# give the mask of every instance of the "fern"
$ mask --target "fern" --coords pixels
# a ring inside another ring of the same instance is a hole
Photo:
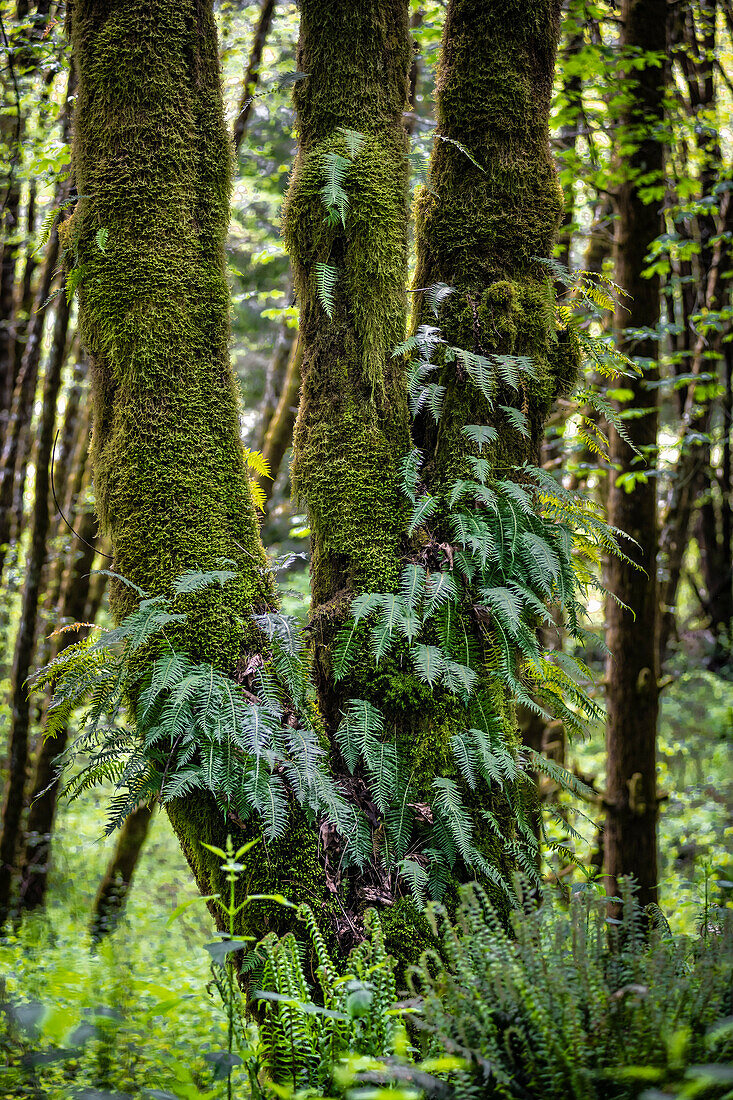
[[[315,267],[316,288],[318,300],[330,320],[333,321],[335,310],[335,290],[338,280],[338,271],[334,266],[321,262],[316,262]]]
[[[323,203],[327,210],[329,216],[334,220],[339,220],[344,226],[348,205],[348,196],[344,188],[347,175],[351,165],[351,160],[332,151],[323,155],[322,169],[325,181],[320,193]]]
[[[383,716],[379,710],[366,700],[351,699],[348,704],[336,733],[336,739],[343,756],[349,768],[353,771],[359,758],[375,758],[377,740],[383,732]]]

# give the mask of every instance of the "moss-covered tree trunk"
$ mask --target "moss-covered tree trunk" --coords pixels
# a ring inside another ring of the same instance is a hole
[[[547,0],[529,5],[517,0],[454,0],[448,6],[437,84],[438,132],[430,174],[431,187],[422,191],[417,210],[418,265],[414,284],[421,289],[442,282],[453,289],[440,311],[441,331],[449,343],[482,353],[525,354],[534,359],[538,381],[527,380],[518,401],[509,394],[506,403],[524,407],[529,435],[518,433],[507,420],[476,400],[476,392],[456,370],[445,370],[445,410],[438,428],[425,413],[416,430],[417,442],[430,458],[432,477],[438,484],[467,473],[467,456],[477,452],[461,431],[466,424],[482,421],[495,426],[500,434],[492,458],[504,468],[538,457],[544,421],[555,396],[572,384],[577,359],[564,333],[557,331],[552,283],[540,261],[551,255],[564,205],[549,145],[549,112],[559,28],[560,0]],[[423,321],[432,317],[420,292],[416,296],[416,315]]]
[[[272,607],[273,593],[244,462],[235,383],[228,356],[229,293],[225,276],[224,244],[228,225],[231,147],[223,116],[216,32],[211,3],[190,0],[174,5],[158,0],[111,5],[101,0],[77,0],[71,14],[72,43],[79,79],[72,155],[80,196],[70,231],[86,274],[80,286],[80,326],[91,369],[94,412],[92,451],[95,496],[102,532],[112,539],[115,571],[150,593],[160,594],[187,569],[211,570],[224,558],[236,565],[236,577],[224,588],[209,588],[190,596],[178,642],[194,659],[210,661],[233,675],[265,644],[251,617]],[[221,844],[232,825],[207,797],[190,796],[169,805],[171,819],[203,892],[210,894],[219,889],[218,861],[209,858],[200,841]],[[118,620],[134,606],[135,592],[118,580],[110,585],[110,605]],[[104,252],[96,242],[99,229],[108,231]]]
[[[657,837],[656,739],[658,708],[658,595],[656,559],[658,545],[656,479],[644,476],[644,467],[617,433],[611,432],[610,522],[632,536],[639,545],[632,551],[642,569],[635,569],[618,558],[608,561],[607,586],[631,611],[609,599],[607,605],[607,643],[611,652],[607,673],[607,809],[605,847],[606,869],[614,895],[619,875],[633,875],[638,884],[641,904],[657,901]],[[617,197],[617,216],[614,250],[615,280],[629,295],[616,317],[616,335],[622,349],[647,365],[643,375],[626,383],[634,391],[629,404],[642,413],[625,422],[631,439],[647,464],[656,464],[658,413],[654,341],[636,339],[629,330],[652,330],[659,320],[659,280],[644,277],[647,251],[661,230],[659,208],[639,192],[662,175],[664,151],[660,131],[664,116],[664,61],[667,5],[664,0],[625,0],[621,8],[623,23],[621,45],[631,59],[644,52],[652,56],[652,62],[639,70],[635,65],[627,75],[622,134],[627,154]],[[618,476],[638,473],[643,475],[629,484],[621,483]]]
[[[516,388],[494,380],[492,402],[482,395],[460,363],[446,361],[437,380],[446,389],[438,422],[426,406],[417,416],[413,436],[424,457],[423,478],[429,492],[446,494],[457,479],[473,477],[472,460],[488,457],[494,477],[522,482],[516,466],[538,463],[544,423],[556,396],[570,389],[579,363],[575,339],[556,325],[553,283],[544,261],[551,255],[563,211],[563,199],[549,145],[549,114],[560,20],[560,0],[530,4],[492,0],[451,0],[448,6],[436,84],[438,134],[432,155],[429,182],[417,199],[417,265],[413,327],[438,324],[444,343],[483,357],[521,356],[531,360],[532,368]],[[493,617],[476,606],[469,627],[481,659],[481,688],[495,713],[503,715],[504,736],[510,751],[519,743],[512,688],[496,665]],[[505,873],[513,868],[514,817],[521,791],[503,797],[493,784],[491,791],[472,794],[477,820],[488,804],[502,824],[503,843],[488,835],[483,842],[493,863]],[[431,521],[433,543],[445,546],[456,542],[456,530],[447,511],[439,511]],[[466,435],[467,424],[488,430],[483,442]],[[429,288],[442,285],[438,302]],[[513,409],[524,419],[518,431]]]
[[[431,806],[436,778],[447,792],[458,773],[453,747],[467,726],[463,695],[419,679],[407,645],[375,663],[366,623],[360,626],[358,657],[342,680],[334,676],[336,634],[351,619],[352,601],[362,593],[396,593],[404,567],[441,572],[439,548],[407,537],[408,506],[400,466],[412,446],[404,361],[393,353],[406,330],[407,162],[403,122],[410,58],[407,0],[371,0],[350,7],[336,0],[302,0],[298,69],[310,75],[295,86],[300,146],[285,210],[285,230],[301,310],[302,390],[294,444],[293,484],[307,505],[312,533],[312,613],[309,629],[319,716],[334,776],[367,825],[368,854],[361,869],[343,858],[344,839],[322,819],[308,818],[291,799],[288,832],[248,868],[246,888],[276,888],[313,904],[343,947],[358,939],[362,911],[375,901],[391,913],[390,943],[405,959],[415,955],[415,911],[386,842],[390,808],[342,754],[336,731],[352,697],[384,710],[384,737],[373,744],[384,762],[396,751],[404,774],[400,843],[427,863],[443,859],[430,850],[431,838],[444,837],[445,879],[475,877],[469,853],[462,864],[447,824]],[[223,274],[230,154],[223,122],[211,4],[138,0],[113,8],[99,0],[76,0],[71,16],[79,78],[74,161],[81,196],[71,229],[85,273],[79,290],[81,326],[91,362],[95,404],[93,447],[95,489],[102,525],[112,538],[118,572],[150,592],[159,593],[186,568],[211,568],[222,556],[236,561],[239,581],[194,595],[180,641],[189,653],[241,678],[252,657],[268,656],[250,614],[274,605],[243,463],[232,376],[227,357],[228,303]],[[547,117],[558,26],[557,4],[546,1],[530,14],[520,5],[474,2],[449,7],[442,66],[441,141],[434,159],[433,188],[420,210],[420,280],[448,282],[455,290],[444,310],[448,338],[460,346],[533,356],[538,377],[522,393],[530,428],[529,444],[499,423],[496,462],[505,465],[535,455],[546,409],[573,372],[567,339],[555,332],[552,287],[536,258],[549,255],[562,201],[548,151]],[[212,799],[194,793],[169,805],[170,815],[203,894],[221,887],[220,862],[200,845],[256,833],[256,826],[222,814]],[[485,415],[458,376],[448,395],[439,434],[419,420],[418,441],[430,456],[424,474],[437,489],[460,475],[472,451],[461,428]],[[489,868],[514,866],[511,806],[502,801],[508,844],[481,830],[482,857]],[[118,619],[133,606],[135,594],[117,582],[110,597]],[[469,800],[476,822],[494,795],[480,786]],[[489,684],[497,710],[509,711],[506,686],[494,677]],[[487,168],[482,172],[450,142],[454,134]],[[262,912],[254,931],[264,932],[271,916]],[[107,229],[104,251],[98,247],[98,230]],[[452,819],[463,839],[472,829]]]
[[[82,0],[72,10],[72,38],[79,79],[75,124],[74,163],[80,196],[70,234],[86,273],[80,288],[80,323],[92,370],[94,413],[92,448],[96,500],[102,528],[113,538],[116,571],[147,591],[160,592],[187,568],[210,568],[223,557],[236,561],[238,577],[226,590],[193,598],[184,641],[192,653],[233,669],[245,644],[261,644],[249,618],[252,608],[266,609],[271,597],[241,445],[235,387],[228,358],[229,310],[224,254],[230,182],[230,142],[223,120],[215,28],[209,4],[192,2],[175,5],[147,0],[121,5]],[[118,582],[111,587],[111,603],[118,618],[133,605],[133,592]],[[108,231],[104,253],[95,240],[100,228]]]
[[[300,143],[285,210],[285,238],[293,264],[300,319],[302,390],[295,431],[292,473],[294,491],[307,505],[312,532],[311,619],[319,694],[326,725],[335,728],[344,696],[331,676],[330,647],[336,632],[349,617],[352,598],[362,591],[387,591],[397,584],[405,513],[399,489],[399,461],[409,449],[409,419],[402,366],[390,354],[404,338],[406,319],[407,231],[407,149],[402,117],[406,104],[410,55],[407,4],[402,0],[370,0],[357,6],[342,5],[338,0],[304,0],[296,65],[310,76],[294,88]],[[349,200],[342,220],[330,216],[321,193],[328,179],[328,158],[335,155],[349,160],[344,185]],[[331,317],[317,291],[317,265],[327,265],[336,279]],[[361,135],[356,153],[350,157],[344,128]]]

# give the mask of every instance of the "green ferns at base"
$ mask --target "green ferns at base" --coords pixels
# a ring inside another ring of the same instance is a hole
[[[297,914],[306,931],[306,945],[290,933],[280,938],[270,932],[247,958],[246,967],[262,986],[249,994],[259,1020],[257,1043],[252,1043],[247,1010],[221,962],[211,964],[215,982],[233,1026],[233,1035],[247,1065],[253,1100],[296,1093],[301,1096],[344,1095],[344,1088],[353,1082],[352,1061],[364,1067],[408,1054],[408,1042],[402,1017],[404,1013],[396,1004],[395,962],[387,952],[380,920],[374,909],[365,914],[365,938],[340,967],[330,955],[310,906],[300,905]],[[316,976],[318,991],[311,989],[309,975]]]
[[[568,912],[551,903],[514,912],[509,933],[479,886],[464,887],[455,925],[439,906],[429,909],[441,953],[429,952],[411,973],[411,984],[421,999],[422,1024],[433,1037],[433,1048],[462,1057],[466,1066],[448,1079],[453,1100],[625,1100],[671,1100],[671,1095],[708,1100],[730,1096],[733,1031],[730,1018],[733,971],[733,925],[729,911],[705,920],[704,940],[673,937],[662,915],[639,911],[627,886],[624,893],[623,924],[608,924],[606,897],[589,891],[575,893]],[[650,919],[659,925],[649,932]]]

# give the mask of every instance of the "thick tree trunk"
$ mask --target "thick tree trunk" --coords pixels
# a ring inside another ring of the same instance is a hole
[[[118,834],[114,852],[99,886],[93,907],[90,924],[91,944],[96,945],[106,936],[114,932],[120,920],[138,862],[143,850],[154,810],[143,804],[132,812],[125,820]]]
[[[615,432],[611,432],[610,522],[633,537],[639,545],[628,551],[641,568],[635,569],[613,556],[607,566],[607,588],[632,610],[625,610],[610,598],[607,603],[607,643],[611,653],[607,670],[607,771],[605,859],[611,893],[616,895],[619,875],[633,875],[638,884],[641,905],[657,900],[657,833],[656,741],[658,706],[657,612],[657,517],[656,478],[644,476],[644,462],[653,467],[657,462],[658,391],[652,384],[658,376],[655,362],[657,343],[626,335],[629,329],[654,328],[659,318],[659,280],[643,278],[648,250],[662,228],[658,204],[644,201],[637,179],[663,176],[663,146],[654,125],[661,129],[663,117],[667,0],[623,0],[621,48],[632,58],[641,51],[653,54],[659,62],[625,74],[628,103],[623,120],[623,142],[632,148],[625,161],[618,193],[615,245],[615,281],[629,294],[616,316],[617,341],[622,349],[646,364],[643,376],[624,383],[634,392],[629,405],[644,412],[624,423],[642,461]],[[621,475],[640,475],[632,486],[618,482]]]
[[[224,247],[228,221],[231,145],[223,114],[215,27],[211,1],[138,0],[113,8],[104,0],[76,0],[72,15],[72,43],[79,79],[73,159],[80,197],[72,225],[80,258],[90,271],[80,288],[80,328],[91,366],[94,413],[92,448],[95,493],[102,532],[112,540],[115,570],[153,594],[163,593],[184,570],[213,568],[223,557],[236,563],[236,580],[190,595],[185,626],[169,635],[194,659],[208,661],[240,678],[251,657],[267,652],[265,640],[251,617],[274,607],[273,586],[262,546],[241,444],[235,381],[228,358],[229,306]],[[325,880],[318,856],[318,835],[301,817],[294,799],[287,835],[266,845],[246,884],[250,892],[289,892],[320,907],[325,899]],[[196,793],[166,804],[169,815],[202,893],[210,896],[221,888],[220,860],[202,845],[225,846],[227,833],[260,835],[258,820],[243,824],[225,816],[211,797]],[[131,591],[113,580],[109,592],[111,609],[119,621],[135,606]],[[283,918],[284,910],[261,914],[246,910],[258,934]],[[100,224],[110,229],[105,253],[94,240]]]
[[[334,0],[306,0],[302,8],[297,68],[311,75],[293,90],[299,125],[299,149],[285,211],[285,240],[292,259],[301,319],[302,391],[295,433],[292,473],[294,492],[306,502],[312,529],[312,591],[311,624],[316,644],[317,679],[326,725],[335,729],[344,694],[335,689],[327,653],[335,632],[349,616],[351,600],[360,591],[389,591],[398,581],[404,509],[398,484],[399,461],[409,449],[409,422],[403,370],[390,351],[404,339],[406,310],[407,230],[406,207],[406,138],[401,116],[406,104],[410,52],[406,3],[401,0],[371,0],[350,9]],[[349,206],[344,225],[329,222],[322,198],[325,156],[348,153],[341,126],[364,136],[349,173]],[[316,291],[316,265],[320,262],[339,270],[332,322]]]
[[[541,369],[541,382],[526,394],[530,435],[526,438],[506,423],[498,423],[501,440],[495,447],[503,465],[537,459],[545,419],[555,396],[574,382],[578,358],[565,333],[556,334],[553,287],[538,259],[551,254],[564,204],[549,146],[548,124],[561,3],[549,0],[534,5],[458,0],[448,6],[437,86],[439,136],[449,140],[436,142],[431,171],[431,190],[423,190],[417,209],[418,266],[414,283],[420,288],[443,282],[454,289],[440,312],[441,326],[449,342],[469,349],[532,355]],[[448,390],[439,429],[426,414],[418,422],[417,442],[432,458],[435,481],[444,483],[463,474],[473,450],[460,430],[479,415],[488,424],[498,419],[489,409],[471,407],[475,391],[452,372],[445,372]],[[427,321],[429,314],[420,295],[416,296],[417,316]],[[459,140],[481,167],[477,166],[453,143]]]
[[[428,411],[419,415],[413,435],[426,458],[423,477],[430,492],[446,491],[457,478],[471,477],[471,458],[487,457],[501,477],[514,478],[513,466],[538,462],[544,423],[555,397],[571,388],[578,368],[578,350],[570,335],[555,326],[553,283],[538,258],[551,256],[564,204],[549,146],[549,112],[559,28],[560,3],[550,0],[531,5],[480,0],[449,0],[437,79],[438,135],[431,162],[430,185],[417,199],[417,288],[443,283],[453,289],[438,310],[441,335],[448,344],[482,355],[524,355],[532,358],[536,379],[524,379],[522,395],[501,392],[493,408],[452,364],[444,366],[439,381],[447,389],[438,425]],[[502,718],[505,741],[511,750],[520,737],[511,693],[492,660],[493,633],[480,622],[473,622],[474,642],[483,659],[482,687]],[[512,836],[514,809],[511,798],[479,789],[469,800],[479,821],[482,807],[490,805],[508,840]],[[462,432],[467,423],[493,427],[496,439],[482,450]],[[514,406],[518,401],[526,415],[527,435],[522,435],[497,408],[500,401]],[[449,545],[454,538],[448,516],[431,521],[434,541]],[[436,323],[420,290],[416,292],[414,325]],[[492,857],[505,872],[511,860],[506,851]]]
[[[16,639],[12,680],[12,698],[10,744],[10,766],[0,841],[0,926],[9,912],[11,881],[17,847],[25,790],[30,722],[30,701],[27,681],[30,673],[37,625],[41,580],[46,557],[49,516],[50,466],[56,416],[56,408],[65,353],[70,306],[64,293],[58,300],[52,345],[46,370],[41,420],[36,459],[35,496],[30,550],[27,563],[21,615]]]

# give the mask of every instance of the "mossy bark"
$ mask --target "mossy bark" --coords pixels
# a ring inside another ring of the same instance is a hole
[[[215,27],[210,0],[140,0],[112,5],[102,0],[75,0],[71,14],[72,43],[79,76],[73,156],[80,196],[70,233],[85,273],[80,288],[80,325],[91,368],[94,414],[92,453],[95,492],[102,533],[112,540],[115,570],[150,593],[160,593],[187,568],[208,569],[224,558],[234,561],[239,575],[224,588],[209,588],[191,597],[178,642],[189,653],[237,676],[237,663],[266,648],[251,615],[273,608],[275,601],[243,457],[235,383],[228,356],[229,295],[225,277],[224,243],[228,224],[231,148],[223,114]],[[329,911],[323,868],[318,859],[318,837],[293,800],[290,827],[281,841],[262,845],[240,887],[251,892],[280,892]],[[203,847],[203,841],[223,849],[229,831],[237,842],[259,835],[259,824],[224,816],[212,798],[197,794],[169,802],[166,808],[202,894],[216,894],[225,884],[219,860]],[[260,906],[246,909],[247,930],[259,935],[289,919],[288,911]],[[116,620],[125,616],[135,600],[130,588],[112,582],[109,601]],[[98,229],[108,229],[104,252],[97,246]],[[211,911],[221,926],[222,915],[214,904]]]
[[[563,209],[563,198],[549,146],[548,123],[561,7],[559,0],[545,0],[529,5],[520,0],[452,0],[448,7],[436,88],[439,129],[431,164],[430,188],[424,188],[417,200],[418,263],[414,286],[424,288],[441,281],[454,289],[440,311],[441,332],[450,344],[481,353],[531,355],[539,381],[526,380],[519,402],[527,415],[530,437],[523,437],[476,396],[476,391],[450,367],[441,380],[448,388],[439,429],[426,414],[417,425],[417,441],[429,457],[433,479],[440,484],[463,475],[471,448],[461,430],[466,423],[492,423],[500,432],[493,459],[502,468],[537,457],[544,421],[555,397],[571,387],[578,365],[578,353],[569,336],[556,328],[552,282],[540,261],[551,255]],[[416,294],[416,319],[430,320],[421,293]],[[502,403],[517,404],[510,391]]]
[[[310,633],[313,641],[314,673],[326,732],[334,748],[331,765],[359,804],[359,780],[352,777],[335,747],[335,732],[349,697],[372,699],[383,707],[397,736],[420,725],[419,708],[429,694],[411,671],[404,675],[392,662],[376,669],[366,646],[347,680],[334,683],[331,653],[336,632],[350,619],[352,599],[361,592],[394,591],[407,556],[405,500],[400,489],[399,463],[410,447],[410,426],[403,364],[390,353],[404,338],[406,323],[407,239],[407,143],[402,116],[406,105],[411,52],[408,31],[408,5],[402,0],[370,0],[352,7],[335,0],[303,0],[297,69],[311,74],[294,88],[300,143],[285,207],[284,235],[291,258],[300,310],[301,398],[295,429],[291,472],[294,494],[306,503],[312,536]],[[376,826],[374,862],[361,873],[334,871],[347,914],[335,928],[343,946],[358,938],[364,909],[375,902],[388,907],[391,946],[403,960],[417,957],[416,915],[381,862]],[[329,217],[321,194],[331,153],[350,160],[343,186],[349,199],[342,219]],[[317,292],[316,264],[334,267],[337,277],[331,314]],[[343,128],[362,135],[351,152]]]
[[[212,569],[222,558],[235,562],[238,576],[223,589],[210,588],[191,597],[178,642],[192,655],[232,672],[245,652],[260,651],[264,642],[252,621],[252,611],[266,611],[274,599],[244,461],[235,384],[228,356],[229,294],[225,276],[224,242],[228,224],[231,150],[222,107],[216,33],[211,3],[190,0],[174,6],[162,0],[110,4],[96,0],[76,0],[71,11],[71,36],[80,85],[75,114],[73,160],[80,196],[68,237],[85,272],[79,290],[81,332],[91,367],[94,416],[92,447],[94,489],[102,532],[112,540],[115,571],[152,594],[165,593],[171,581],[188,569]],[[169,814],[200,882],[207,862],[198,841],[217,829],[217,844],[226,836],[227,823],[219,810],[192,797],[171,805]],[[110,606],[118,621],[133,607],[134,592],[120,582],[110,585]],[[103,252],[95,239],[100,228],[108,231]]]
[[[261,644],[250,618],[253,607],[265,610],[272,597],[243,458],[235,386],[228,358],[229,308],[223,249],[228,219],[231,149],[223,118],[215,27],[210,4],[149,2],[114,4],[76,0],[71,13],[73,49],[80,79],[75,122],[74,164],[80,196],[69,235],[85,273],[80,286],[80,325],[91,363],[94,409],[92,448],[96,500],[102,528],[113,540],[116,571],[147,591],[158,593],[187,568],[211,568],[221,557],[235,561],[239,577],[224,589],[193,597],[182,641],[188,650],[225,668],[235,666],[245,644]],[[117,618],[129,611],[135,594],[116,582],[109,596]],[[95,240],[99,229],[109,231],[103,252]]]
[[[300,316],[303,384],[295,433],[292,472],[294,492],[306,502],[312,530],[312,625],[318,652],[326,654],[332,634],[349,613],[350,600],[360,591],[389,590],[397,581],[404,514],[398,486],[398,463],[409,448],[409,423],[403,373],[390,351],[404,338],[406,305],[407,222],[406,209],[407,163],[402,113],[406,104],[410,51],[405,0],[371,0],[352,7],[333,0],[304,0],[296,65],[310,76],[295,86],[294,98],[298,114],[299,147],[285,208],[284,235],[293,265]],[[350,200],[343,223],[329,224],[321,195],[327,154],[348,155],[342,126],[364,135],[344,185]],[[316,293],[316,263],[330,264],[338,271],[333,318],[329,318]],[[327,719],[332,718],[333,696],[328,667],[320,665],[321,693]]]
[[[553,283],[543,262],[552,252],[563,210],[563,199],[549,145],[549,112],[559,31],[560,0],[545,0],[529,5],[519,0],[449,0],[436,83],[438,132],[431,160],[429,186],[420,190],[416,203],[417,270],[413,326],[437,323],[421,291],[441,282],[452,289],[439,307],[438,322],[446,344],[483,355],[519,355],[531,357],[536,378],[524,377],[519,394],[498,381],[493,407],[452,362],[442,366],[438,381],[447,388],[438,424],[428,412],[419,414],[412,436],[424,455],[423,480],[430,492],[445,492],[457,478],[470,477],[470,456],[488,457],[461,430],[468,424],[491,425],[498,435],[487,453],[497,477],[516,478],[514,466],[538,461],[544,423],[555,398],[571,388],[580,362],[576,341],[556,325]],[[509,748],[518,745],[519,735],[511,694],[493,666],[491,626],[467,619],[483,658],[481,682],[503,722]],[[514,809],[508,797],[494,789],[463,793],[478,823],[481,809],[490,804],[508,841],[514,836]],[[478,826],[477,845],[505,876],[514,866],[510,849]],[[447,516],[437,515],[431,523],[434,542],[450,544],[453,538]],[[516,406],[526,417],[527,435],[519,433],[497,406]]]

